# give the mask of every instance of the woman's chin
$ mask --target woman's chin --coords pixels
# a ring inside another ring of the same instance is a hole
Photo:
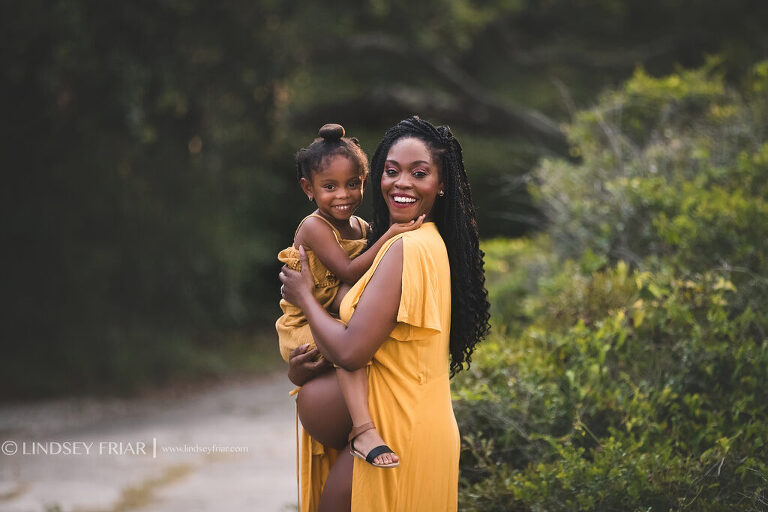
[[[390,211],[390,224],[401,223],[407,223],[417,218],[421,214],[418,212],[411,212],[411,213],[400,211],[394,212]]]

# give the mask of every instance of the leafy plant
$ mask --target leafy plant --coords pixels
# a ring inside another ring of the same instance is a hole
[[[548,232],[532,240],[487,242],[489,290],[493,307],[493,336],[477,350],[472,369],[458,380],[456,410],[464,440],[462,448],[461,510],[573,511],[764,510],[768,507],[768,461],[764,456],[768,430],[766,371],[768,367],[768,316],[762,306],[768,293],[768,210],[765,199],[766,165],[765,118],[754,116],[768,105],[765,64],[759,64],[744,93],[727,88],[711,67],[656,79],[640,71],[619,90],[605,94],[597,108],[578,114],[569,134],[583,161],[579,166],[563,161],[543,161],[536,196],[547,205],[550,221]]]

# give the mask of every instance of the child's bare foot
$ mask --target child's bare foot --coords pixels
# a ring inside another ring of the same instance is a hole
[[[367,423],[359,427],[355,427],[350,435],[350,447],[354,455],[361,458],[366,459],[373,449],[383,446],[387,446],[373,425],[373,423]],[[390,450],[384,450],[383,452],[375,456],[371,462],[374,466],[395,467],[399,462],[399,456]]]

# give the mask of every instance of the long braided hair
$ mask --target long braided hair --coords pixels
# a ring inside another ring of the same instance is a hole
[[[444,185],[444,196],[438,197],[431,214],[445,243],[450,264],[452,306],[451,311],[450,349],[451,357],[451,377],[463,369],[465,363],[469,366],[475,346],[489,333],[489,304],[485,285],[483,252],[479,247],[479,236],[468,178],[463,163],[462,148],[447,126],[436,127],[426,121],[414,116],[400,122],[386,132],[371,161],[373,208],[372,230],[369,234],[369,243],[373,243],[385,233],[389,226],[389,210],[381,192],[381,180],[387,155],[395,142],[404,138],[415,138],[424,142],[438,165]]]

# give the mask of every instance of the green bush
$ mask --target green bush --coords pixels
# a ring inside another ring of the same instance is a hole
[[[727,88],[710,67],[656,80],[640,71],[619,90],[604,94],[598,107],[578,114],[568,131],[573,153],[583,158],[579,165],[560,160],[543,160],[538,174],[539,182],[533,192],[541,201],[550,219],[549,233],[560,257],[578,258],[587,249],[615,261],[621,259],[637,264],[650,255],[670,256],[688,270],[704,271],[712,264],[748,267],[757,273],[766,269],[765,250],[768,213],[764,199],[768,190],[768,126],[760,113],[768,113],[768,72],[763,65],[757,66],[748,91],[742,94]]]
[[[554,284],[539,291],[540,315],[512,340],[498,333],[483,347],[457,393],[457,412],[464,435],[462,499],[466,510],[672,510],[727,510],[760,502],[768,488],[768,464],[758,456],[768,435],[768,414],[764,408],[768,395],[764,383],[768,364],[768,345],[765,339],[766,319],[751,309],[736,311],[731,301],[738,291],[722,273],[713,272],[679,279],[671,269],[654,273],[633,271],[623,263],[589,275],[577,273],[570,265]]]
[[[462,511],[547,511],[768,510],[768,461],[764,456],[768,433],[768,335],[768,319],[763,306],[768,295],[768,206],[765,201],[768,148],[764,118],[757,116],[768,104],[767,65],[758,65],[745,93],[730,91],[709,68],[655,80],[640,71],[621,90],[607,94],[595,109],[578,115],[571,130],[572,141],[583,159],[579,166],[561,161],[543,161],[536,195],[549,206],[549,231],[534,240],[496,240],[486,243],[493,335],[477,351],[471,369],[456,380],[456,412],[463,435],[460,498]]]

